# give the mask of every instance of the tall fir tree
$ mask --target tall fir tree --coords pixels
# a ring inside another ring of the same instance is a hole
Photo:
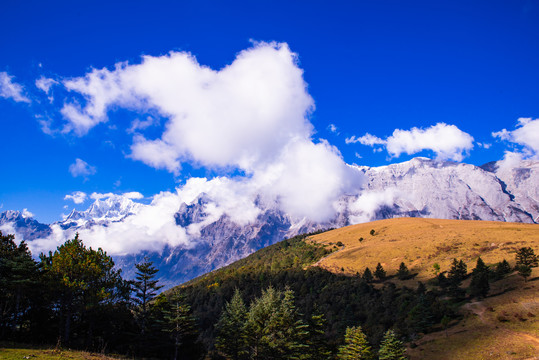
[[[374,276],[379,280],[381,281],[385,280],[386,276],[386,272],[381,264],[382,263],[378,263],[374,272]]]
[[[362,331],[361,326],[355,327],[347,327],[345,335],[345,344],[340,347],[339,346],[338,357],[339,360],[357,360],[372,359],[371,345],[369,345],[365,335]]]
[[[531,247],[522,247],[517,251],[516,256],[516,266],[515,268],[518,272],[525,280],[527,283],[527,278],[531,275],[533,267],[538,267],[538,259]]]
[[[228,358],[235,360],[243,359],[247,353],[246,348],[247,345],[246,340],[245,328],[247,316],[247,309],[243,301],[240,290],[236,288],[232,298],[226,305],[222,313],[216,326],[218,334],[216,341],[216,348],[224,355]]]
[[[385,334],[379,349],[379,360],[406,360],[407,358],[405,354],[406,353],[406,349],[402,341],[400,341],[393,330],[388,330]]]
[[[469,288],[471,297],[486,297],[490,289],[489,280],[490,276],[490,272],[488,268],[480,257],[477,260],[476,267],[472,271],[472,277]]]
[[[401,262],[397,274],[397,278],[401,279],[399,280],[404,280],[409,278],[410,276],[410,272],[404,262]]]
[[[185,297],[178,288],[172,294],[168,300],[168,305],[164,311],[164,331],[169,333],[173,342],[174,346],[173,360],[177,360],[180,349],[184,343],[185,338],[191,335],[194,335],[196,331],[195,320],[191,313],[191,307],[185,302]]]
[[[367,266],[362,276],[362,281],[363,279],[366,283],[370,283],[374,280],[373,275],[371,271]]]
[[[135,291],[133,299],[134,302],[138,307],[136,311],[137,318],[142,334],[146,333],[149,313],[149,303],[154,299],[158,292],[163,286],[158,285],[158,281],[155,277],[158,271],[153,265],[153,263],[146,257],[144,261],[135,265],[137,270],[136,273],[135,281],[133,281],[133,287]]]

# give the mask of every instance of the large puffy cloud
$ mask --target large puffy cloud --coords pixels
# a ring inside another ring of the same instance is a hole
[[[450,125],[443,123],[437,123],[437,124],[425,129],[415,127],[409,130],[395,129],[392,135],[388,137],[384,140],[368,133],[361,137],[351,137],[346,139],[346,143],[360,143],[364,145],[370,146],[383,145],[389,154],[394,157],[398,157],[404,153],[411,155],[426,150],[433,151],[438,159],[449,159],[457,161],[461,161],[470,150],[473,149],[473,137],[460,129],[454,125]]]
[[[63,82],[67,89],[83,95],[87,103],[83,106],[75,100],[67,102],[61,112],[67,120],[64,131],[83,135],[98,124],[107,121],[107,110],[114,105],[140,110],[155,109],[168,119],[165,129],[160,139],[147,139],[139,134],[134,139],[131,156],[155,167],[165,168],[172,172],[178,171],[181,161],[193,161],[204,166],[217,167],[236,166],[248,171],[258,162],[267,161],[279,156],[280,149],[296,137],[307,139],[312,134],[312,126],[306,117],[315,105],[307,91],[301,69],[297,66],[296,57],[285,44],[261,43],[250,49],[240,52],[233,63],[218,71],[200,65],[191,54],[180,52],[173,52],[166,56],[156,57],[146,56],[140,65],[117,64],[114,70],[94,70],[83,77],[68,80]]]
[[[0,97],[8,99],[12,99],[17,102],[22,102],[31,103],[30,99],[23,94],[24,89],[21,85],[12,81],[13,77],[6,72],[0,72]]]
[[[508,131],[507,128],[497,132],[493,132],[492,136],[500,139],[518,144],[523,146],[523,151],[522,155],[525,157],[531,157],[535,158],[539,157],[539,119],[525,118],[519,118],[516,129],[512,131]]]

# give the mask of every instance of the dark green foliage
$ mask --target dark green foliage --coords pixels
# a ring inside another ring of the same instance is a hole
[[[372,355],[371,348],[361,327],[357,326],[358,327],[347,327],[345,335],[345,344],[339,348],[338,357],[339,360],[357,360],[372,359]]]
[[[467,276],[467,267],[463,260],[457,261],[457,259],[454,259],[451,267],[448,273],[447,279],[448,281],[448,291],[449,295],[455,299],[462,299],[465,295],[465,291],[459,287],[461,283]]]
[[[525,280],[525,282],[527,282],[527,278],[531,275],[532,271],[532,269],[530,266],[522,265],[518,265],[517,264],[516,269],[519,275],[523,277]]]
[[[23,241],[17,246],[13,235],[4,236],[0,231],[0,338],[7,338],[13,334],[17,329],[21,330],[30,331],[26,323],[28,318],[31,314],[33,309],[38,303],[36,300],[36,292],[38,284],[38,270],[36,262],[33,260],[30,252]]]
[[[375,230],[373,229],[370,230],[370,235],[373,236],[375,235]]]
[[[409,278],[410,278],[410,272],[404,262],[401,262],[397,274],[397,278],[401,280],[405,280]]]
[[[538,259],[534,252],[534,250],[530,247],[522,247],[517,251],[516,256],[516,266],[522,265],[530,267],[537,267],[538,265]]]
[[[118,289],[124,284],[119,271],[114,269],[114,261],[100,247],[97,251],[90,248],[86,248],[77,234],[74,239],[68,240],[53,253],[48,256],[41,255],[41,266],[44,272],[45,279],[51,290],[51,299],[54,305],[59,311],[59,323],[60,335],[63,343],[78,346],[89,346],[97,326],[96,322],[102,310],[115,301],[115,296],[119,294]]]
[[[147,320],[149,313],[149,304],[157,294],[158,290],[162,288],[162,286],[157,285],[159,281],[154,278],[158,270],[154,267],[152,262],[145,258],[144,261],[135,265],[136,269],[136,277],[133,283],[134,292],[133,301],[138,306],[135,311],[142,335],[146,332]]]
[[[372,283],[374,279],[373,275],[371,271],[367,266],[362,276],[362,280],[366,282],[367,283]]]
[[[490,273],[489,269],[480,257],[477,260],[476,267],[472,271],[472,277],[469,289],[471,297],[486,297],[490,289],[489,281]]]
[[[230,302],[226,303],[225,307],[216,326],[217,332],[216,347],[225,357],[237,360],[243,358],[247,353],[246,349],[247,347],[245,326],[247,317],[247,309],[241,296],[241,293],[237,287]]]
[[[498,263],[493,274],[494,278],[498,280],[501,279],[506,275],[511,273],[512,269],[509,263],[504,259],[503,261]]]
[[[383,268],[381,264],[382,263],[378,263],[375,270],[374,275],[377,279],[381,281],[385,280],[386,276],[386,272]]]
[[[185,302],[185,297],[179,289],[176,289],[171,295],[166,305],[163,310],[163,331],[170,334],[170,337],[173,341],[173,359],[177,360],[179,352],[182,347],[188,338],[194,339],[196,336],[195,320],[191,313],[191,307]]]
[[[278,291],[271,287],[262,292],[261,296],[253,301],[250,306],[245,326],[249,357],[252,359],[298,359],[307,346],[304,341],[308,333],[305,325],[299,317],[294,302],[294,296],[292,290]]]
[[[516,264],[515,268],[522,277],[527,281],[527,278],[531,275],[532,267],[538,267],[538,259],[531,247],[523,247],[517,251],[516,258]]]
[[[406,360],[407,358],[405,355],[406,349],[402,341],[399,340],[397,336],[393,330],[388,330],[385,334],[378,353],[379,355],[379,360]]]

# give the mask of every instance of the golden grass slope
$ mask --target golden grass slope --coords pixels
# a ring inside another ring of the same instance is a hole
[[[400,218],[377,221],[350,226],[334,230],[310,237],[310,241],[333,247],[340,241],[345,245],[321,260],[316,265],[333,272],[338,273],[353,274],[364,271],[367,266],[373,271],[379,261],[390,276],[396,272],[401,262],[405,263],[411,272],[418,273],[416,280],[426,281],[434,276],[433,265],[438,262],[442,271],[448,270],[453,258],[462,259],[468,266],[469,271],[475,266],[476,259],[480,256],[486,264],[494,264],[505,258],[510,264],[514,265],[515,253],[518,248],[529,246],[539,253],[539,224],[530,224],[480,221],[431,219],[420,218]],[[374,236],[370,234],[371,230],[375,231]]]
[[[418,274],[415,279],[403,281],[390,280],[400,284],[415,286],[418,280],[426,281],[434,277],[433,264],[438,263],[442,271],[447,271],[453,258],[462,259],[467,263],[469,272],[473,269],[479,256],[488,264],[495,264],[505,258],[514,266],[516,249],[529,245],[539,254],[539,225],[531,224],[413,218],[400,218],[355,225],[312,236],[308,240],[334,247],[340,241],[345,245],[319,261],[316,265],[336,273],[356,274],[368,267],[373,271],[379,261],[390,275],[395,274],[401,262],[405,263],[411,271]],[[487,299],[464,304],[459,310],[464,318],[458,322],[454,321],[446,332],[440,331],[424,335],[407,349],[411,360],[472,360],[487,359],[520,360],[539,360],[539,268],[534,268],[528,283],[516,273],[492,284]],[[462,286],[468,286],[469,278]],[[374,229],[374,236],[369,234]]]

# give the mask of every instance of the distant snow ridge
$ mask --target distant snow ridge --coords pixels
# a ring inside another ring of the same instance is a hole
[[[528,160],[511,162],[505,160],[486,164],[480,167],[462,163],[416,158],[406,162],[379,167],[355,167],[364,174],[366,179],[359,195],[344,197],[338,200],[339,211],[333,219],[322,224],[305,219],[296,219],[285,213],[273,204],[256,203],[260,211],[255,221],[242,225],[237,224],[226,213],[212,220],[208,214],[214,205],[214,199],[204,193],[194,197],[192,201],[179,205],[171,221],[173,226],[198,229],[190,246],[167,246],[161,253],[145,252],[124,256],[115,256],[116,263],[123,268],[127,276],[132,276],[134,264],[147,254],[158,267],[164,284],[174,285],[228,264],[264,247],[291,236],[324,228],[339,227],[361,222],[398,217],[418,217],[539,223],[539,161]],[[137,214],[147,206],[120,195],[115,195],[95,201],[86,211],[74,211],[56,225],[71,233],[79,229],[89,229],[100,226],[106,227]],[[28,241],[44,238],[50,235],[51,227],[24,216],[19,212],[7,211],[0,214],[0,231],[14,233]]]
[[[106,225],[112,222],[116,222],[124,220],[128,216],[138,213],[145,205],[135,202],[128,198],[121,195],[111,195],[103,199],[98,199],[94,201],[86,211],[78,211],[74,209],[64,220],[57,223],[64,229],[73,228],[88,228],[97,225]]]

